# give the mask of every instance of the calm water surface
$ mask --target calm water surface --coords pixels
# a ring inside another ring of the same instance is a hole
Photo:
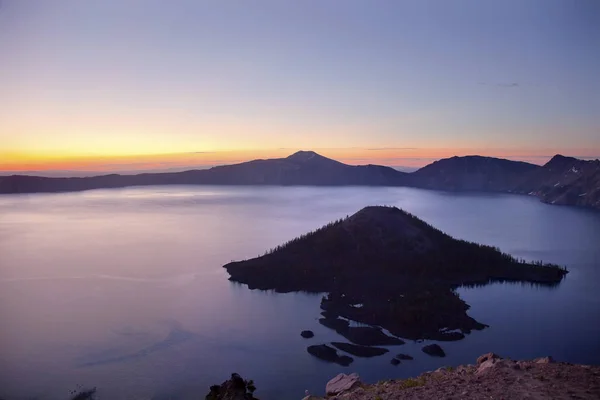
[[[67,399],[70,389],[97,385],[100,399],[182,399],[203,398],[209,386],[236,372],[255,380],[261,399],[300,399],[305,389],[322,394],[326,381],[339,372],[358,372],[366,381],[409,376],[444,365],[471,364],[478,355],[491,351],[517,359],[549,355],[564,361],[600,364],[600,213],[543,204],[532,198],[506,195],[452,194],[404,188],[275,188],[174,186],[101,190],[77,193],[0,196],[0,397],[11,399]],[[305,346],[340,339],[336,333],[318,325],[320,296],[252,291],[229,282],[222,266],[227,262],[257,256],[267,249],[369,205],[398,205],[455,237],[496,245],[515,256],[564,264],[572,271],[558,288],[550,289],[522,285],[498,284],[476,289],[459,289],[460,296],[471,305],[470,315],[491,327],[457,342],[442,344],[449,357],[437,360],[420,352],[421,342],[395,347],[389,355],[366,360],[357,358],[349,368],[323,363],[307,354]],[[400,352],[415,355],[415,360],[394,367],[389,362],[393,354]],[[312,329],[317,336],[308,342],[298,335],[303,329]]]

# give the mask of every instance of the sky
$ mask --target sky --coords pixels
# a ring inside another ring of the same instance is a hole
[[[477,154],[543,163],[556,153],[586,158],[600,158],[600,2],[596,0],[456,0],[452,1],[352,0],[218,0],[0,0],[0,171],[137,171],[209,166],[258,158],[283,157],[303,148],[353,164],[373,163],[415,168],[445,156]]]

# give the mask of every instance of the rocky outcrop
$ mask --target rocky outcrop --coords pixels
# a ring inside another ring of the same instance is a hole
[[[400,364],[402,361],[403,360],[412,360],[414,359],[412,356],[400,353],[401,354],[398,354],[390,361],[392,365],[396,366]]]
[[[319,345],[313,345],[308,347],[307,350],[308,353],[324,361],[338,364],[342,366],[348,366],[354,361],[351,357],[343,355],[339,355],[336,350],[336,349],[324,344]]]
[[[350,390],[360,385],[361,383],[359,375],[355,373],[348,375],[341,373],[326,383],[326,394],[329,396],[334,396]]]
[[[546,356],[548,357],[543,357],[535,359],[534,362],[540,364],[546,364],[555,363],[555,360],[550,356]]]
[[[358,345],[349,343],[337,342],[331,342],[332,345],[340,350],[350,354],[357,357],[369,358],[372,357],[380,356],[390,351],[384,348]]]
[[[493,353],[480,356],[475,365],[440,368],[433,372],[425,373],[415,378],[383,381],[372,385],[358,384],[351,389],[337,394],[336,400],[368,400],[391,399],[401,400],[420,399],[465,399],[469,400],[482,399],[596,399],[600,398],[600,366],[573,365],[565,363],[549,362],[549,357],[528,361],[516,361],[503,358]]]
[[[476,374],[480,374],[485,373],[488,369],[493,368],[504,367],[508,364],[499,356],[494,353],[488,353],[481,356],[477,358],[477,369]]]
[[[205,396],[205,400],[258,400],[252,395],[256,389],[252,380],[244,380],[237,373],[233,373],[230,379],[225,381],[220,385],[214,385],[210,387],[210,392]]]
[[[587,161],[560,155],[556,155],[546,164],[534,172],[525,176],[522,182],[516,186],[512,192],[536,196],[546,203],[560,205],[572,205],[600,209],[600,160]]]
[[[486,361],[496,359],[502,358],[494,353],[487,353],[477,358],[477,364],[479,365]]]
[[[425,353],[431,356],[440,357],[445,357],[446,355],[443,349],[437,344],[431,344],[423,347],[422,350]]]
[[[532,195],[549,204],[579,206],[600,209],[600,160],[588,161],[556,154],[549,162],[542,166],[502,159],[477,156],[455,157],[440,160],[428,165],[409,175],[410,185],[422,188],[451,191],[469,191],[514,193]]]

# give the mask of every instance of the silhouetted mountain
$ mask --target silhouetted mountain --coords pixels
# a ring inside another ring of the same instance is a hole
[[[412,173],[405,173],[389,167],[375,165],[351,166],[322,156],[312,151],[300,151],[285,158],[256,160],[230,165],[219,166],[208,169],[166,173],[146,173],[135,175],[121,175],[115,174],[91,177],[69,178],[54,178],[18,175],[0,177],[0,194],[13,193],[58,192],[133,186],[185,184],[212,185],[287,185],[332,186],[352,185],[363,186],[409,186],[429,189],[453,191],[487,191],[537,195],[543,201],[554,204],[578,205],[600,209],[600,161],[585,161],[558,155],[543,167],[527,163],[479,156],[454,157],[437,161]]]
[[[357,344],[378,344],[368,342],[367,337],[381,337],[383,333],[370,331],[366,328],[359,332],[339,317],[385,328],[395,335],[411,339],[459,340],[473,329],[481,329],[486,327],[465,314],[468,307],[452,289],[461,285],[485,284],[495,281],[517,281],[556,286],[567,271],[557,266],[538,263],[526,263],[500,251],[496,248],[455,239],[438,230],[412,215],[394,207],[366,207],[350,217],[333,222],[313,232],[303,235],[256,258],[225,265],[232,281],[247,284],[250,289],[284,291],[329,292],[321,304],[325,318],[319,321]]]
[[[364,285],[374,278],[386,277],[384,281],[376,282],[379,288],[391,280],[396,287],[397,282],[423,280],[431,283],[436,281],[452,285],[459,285],[467,283],[486,283],[491,280],[519,280],[533,282],[559,282],[563,274],[560,269],[524,263],[492,247],[455,239],[410,214],[396,207],[375,207],[366,207],[350,217],[332,223],[280,246],[260,257],[240,262],[233,262],[225,266],[234,281],[247,284],[250,288],[271,289],[282,291],[329,291],[333,288],[360,283]]]
[[[552,204],[574,205],[590,207],[600,209],[600,160],[587,161],[560,155],[556,155],[546,164],[527,176],[520,184],[515,187],[514,192],[538,196],[542,201]]]
[[[360,166],[351,166],[322,156],[312,151],[299,151],[285,158],[278,159],[256,160],[239,164],[216,167],[206,171],[203,183],[222,184],[259,185],[308,185],[327,186],[350,185],[373,185],[377,186],[398,185],[404,184],[406,180],[406,174],[389,167],[372,165]]]
[[[16,175],[0,178],[0,193],[19,193],[76,191],[101,188],[110,188],[130,186],[183,184],[244,185],[317,185],[328,186],[351,185],[396,186],[406,184],[406,174],[389,167],[373,165],[359,166],[351,166],[322,156],[312,151],[299,151],[286,158],[261,160],[257,160],[231,165],[219,166],[204,170],[194,170],[172,173],[162,173],[130,175],[109,175],[81,178],[51,178]]]
[[[411,183],[417,187],[440,190],[455,191],[482,191],[505,192],[510,191],[526,176],[541,167],[529,163],[489,157],[473,156],[455,157],[440,160],[426,166],[411,174]]]

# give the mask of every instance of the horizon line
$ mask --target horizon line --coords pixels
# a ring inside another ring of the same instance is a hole
[[[252,158],[241,160],[224,161],[221,163],[180,165],[176,166],[170,165],[158,165],[150,166],[145,163],[146,168],[135,169],[137,163],[113,164],[106,164],[98,166],[117,166],[123,168],[115,169],[97,169],[91,168],[85,169],[67,168],[45,169],[40,168],[6,169],[0,168],[0,176],[8,176],[17,175],[59,178],[76,178],[113,175],[138,175],[148,173],[175,173],[196,170],[208,169],[221,166],[236,164],[258,160],[283,159],[299,152],[312,152],[321,156],[341,162],[348,165],[376,165],[385,166],[405,172],[413,172],[436,161],[457,157],[480,157],[502,159],[518,162],[524,162],[535,165],[542,166],[555,156],[570,157],[586,161],[599,160],[599,156],[572,156],[567,153],[557,153],[553,155],[516,155],[494,156],[475,154],[454,155],[445,157],[399,157],[394,160],[419,161],[426,161],[424,165],[419,166],[409,165],[411,163],[381,163],[367,162],[351,163],[351,161],[368,161],[363,158],[342,157],[342,160],[325,156],[313,150],[298,150],[284,157]],[[216,154],[221,152],[215,151],[202,151],[198,152],[170,153],[158,154],[153,156],[164,156],[197,154]],[[376,150],[378,152],[387,148],[365,148],[366,151]],[[334,150],[355,149],[361,149],[354,147],[352,148],[329,148]],[[418,148],[392,148],[413,151]],[[531,161],[544,159],[548,161],[541,163]],[[293,150],[290,148],[279,148],[278,151],[285,150]],[[236,151],[223,151],[220,153],[234,152]]]

